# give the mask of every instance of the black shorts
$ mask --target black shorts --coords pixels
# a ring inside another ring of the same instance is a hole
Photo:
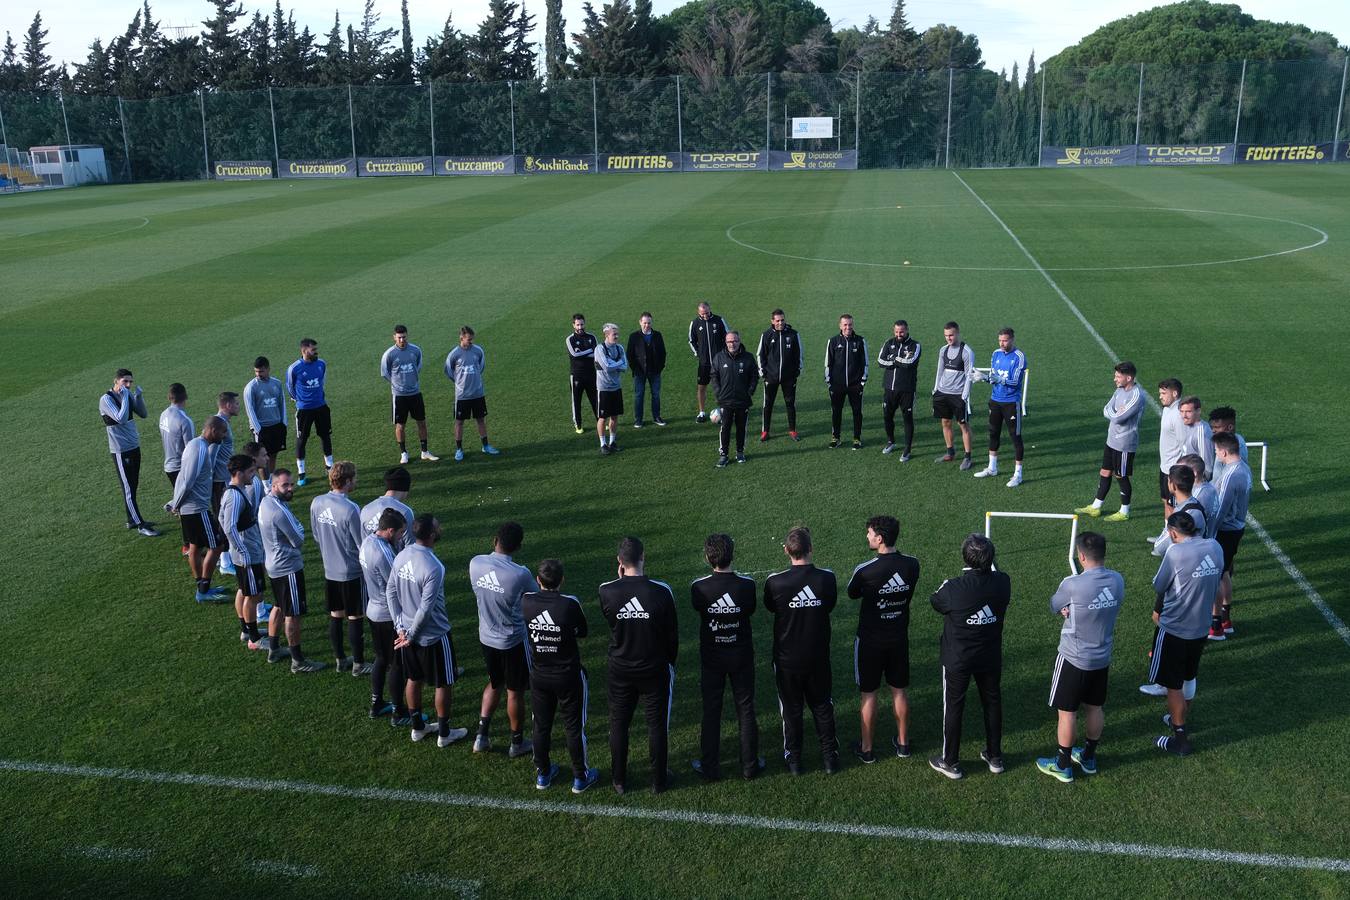
[[[874,646],[855,638],[855,650],[854,657],[855,681],[861,693],[872,693],[879,689],[884,674],[886,683],[897,690],[907,688],[910,678],[908,647],[903,644],[891,647]]]
[[[213,481],[212,488],[212,493],[211,510],[217,517],[219,516],[220,506],[226,488],[227,482],[221,481]]]
[[[1021,411],[1017,402],[999,402],[990,400],[988,404],[989,412],[989,425],[990,449],[998,450],[1005,421],[1012,433],[1020,438],[1022,425]]]
[[[410,417],[417,422],[423,422],[426,418],[425,407],[423,395],[419,393],[412,395],[393,395],[393,420],[395,424],[405,424]]]
[[[455,420],[462,421],[472,418],[477,419],[484,418],[487,414],[487,407],[485,397],[480,397],[469,399],[457,400],[455,406]]]
[[[883,395],[883,409],[890,411],[899,410],[907,414],[912,414],[914,402],[914,392],[896,392],[886,391]]]
[[[1117,477],[1132,477],[1133,469],[1136,453],[1132,451],[1122,451],[1106,446],[1102,458],[1101,469],[1110,471]]]
[[[499,690],[503,688],[513,691],[523,691],[529,688],[529,669],[525,645],[522,643],[512,648],[504,650],[480,644],[484,661],[492,688]]]
[[[624,412],[622,390],[616,391],[600,391],[598,395],[597,418],[602,419],[621,416]]]
[[[331,409],[325,404],[319,407],[311,409],[295,409],[295,420],[297,439],[306,434],[312,427],[320,437],[331,435]]]
[[[269,456],[274,458],[281,451],[286,450],[287,426],[283,423],[276,423],[271,425],[263,426],[257,434],[257,440],[267,451]]]
[[[1174,498],[1169,486],[1169,473],[1160,471],[1159,474],[1159,491],[1160,499],[1170,506]]]
[[[1223,572],[1231,576],[1234,570],[1234,559],[1237,554],[1239,545],[1245,533],[1245,529],[1237,530],[1218,530],[1215,537],[1224,554]]]
[[[305,583],[303,570],[286,576],[274,577],[270,579],[275,604],[285,617],[296,617],[304,615],[307,611]]]
[[[710,384],[712,373],[712,367],[710,363],[705,363],[700,361],[698,365],[697,374],[697,385],[704,386]]]
[[[180,470],[175,470],[173,471],[166,471],[165,475],[171,486],[176,487],[176,483]]]
[[[959,396],[941,393],[935,393],[932,398],[933,417],[937,419],[950,419],[962,423],[968,420],[969,411],[968,402]]]
[[[361,617],[364,613],[363,579],[358,578],[350,581],[336,581],[325,579],[325,589],[328,613],[343,613],[350,618]]]
[[[1076,712],[1082,704],[1100,707],[1104,706],[1107,695],[1109,667],[1090,670],[1079,669],[1061,655],[1057,658],[1052,680],[1049,705],[1060,711]]]
[[[239,591],[247,597],[256,597],[262,595],[267,578],[263,564],[256,563],[245,566],[236,566],[236,578]]]
[[[408,680],[425,684],[438,688],[454,685],[456,667],[452,641],[448,633],[427,645],[411,644],[400,651],[404,672]]]
[[[180,521],[184,543],[192,546],[215,549],[225,547],[225,537],[214,515],[208,511],[181,513]]]
[[[1170,634],[1159,627],[1155,641],[1149,675],[1150,681],[1169,689],[1180,690],[1185,682],[1196,678],[1201,655],[1207,643],[1207,636],[1194,639],[1184,639]]]

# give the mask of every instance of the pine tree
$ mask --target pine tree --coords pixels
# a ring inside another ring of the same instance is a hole
[[[564,20],[562,14],[562,0],[546,0],[546,15],[544,40],[545,52],[545,74],[550,82],[566,79],[568,75],[568,51]]]
[[[467,47],[464,36],[453,26],[451,17],[447,16],[442,32],[436,37],[427,39],[421,54],[419,73],[422,82],[428,82],[439,79],[464,80],[468,73]]]
[[[42,28],[41,12],[37,12],[26,33],[21,61],[22,75],[22,88],[33,91],[49,90],[57,85],[57,74],[51,58],[46,52],[48,31]]]
[[[17,49],[10,34],[7,30],[3,51],[0,55],[0,91],[16,91],[21,89],[23,81],[22,69],[18,60]]]
[[[340,21],[340,15],[335,12],[334,25],[328,34],[317,65],[317,82],[321,85],[330,86],[348,84],[347,56],[343,41],[343,31]]]
[[[413,72],[414,58],[413,41],[407,0],[402,0],[401,9],[401,52],[391,70],[391,78],[395,83],[404,84],[410,84],[413,80]]]
[[[240,87],[247,78],[245,67],[245,49],[240,36],[233,28],[243,14],[243,8],[234,0],[210,0],[216,15],[202,23],[205,28],[202,37],[207,85],[225,89]]]
[[[603,14],[597,14],[590,1],[583,4],[584,14],[582,32],[572,34],[576,47],[574,55],[576,73],[583,77],[636,77],[645,74],[649,64],[646,48],[638,35],[636,19],[628,0],[613,0],[603,6]]]

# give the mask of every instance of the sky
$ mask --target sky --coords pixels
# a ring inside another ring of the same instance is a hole
[[[1109,21],[1156,6],[1158,2],[1079,0],[909,0],[906,11],[912,26],[920,30],[941,22],[978,36],[988,69],[1010,69],[1015,61],[1022,69],[1033,52],[1039,61],[1048,58]],[[18,47],[35,13],[41,10],[49,41],[48,52],[55,60],[82,61],[93,38],[100,37],[106,43],[125,29],[139,5],[135,0],[6,0],[0,13],[0,28],[11,33]],[[1350,3],[1345,0],[1246,0],[1240,4],[1246,12],[1259,18],[1295,22],[1335,35],[1343,45],[1350,41]],[[440,31],[448,12],[459,30],[471,31],[484,16],[488,0],[408,0],[415,44]],[[330,30],[335,9],[345,24],[359,20],[364,0],[283,0],[283,9],[292,10],[297,23],[320,35]],[[891,13],[891,0],[816,0],[837,28],[864,25],[870,15],[884,24]],[[163,27],[186,26],[196,32],[212,8],[205,0],[151,0],[152,11]],[[580,28],[583,0],[564,0],[563,9],[569,35]],[[399,0],[377,0],[382,26],[399,26]],[[536,36],[542,38],[544,0],[526,0],[539,25]],[[653,0],[653,10],[658,16],[682,4],[684,0]],[[244,10],[272,9],[276,0],[244,0]],[[603,0],[592,0],[598,9]]]

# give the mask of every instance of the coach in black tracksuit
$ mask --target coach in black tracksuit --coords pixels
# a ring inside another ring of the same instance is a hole
[[[573,332],[566,337],[565,342],[570,361],[570,383],[572,415],[575,429],[578,434],[584,431],[581,416],[581,399],[583,394],[587,397],[592,412],[586,426],[596,417],[597,394],[596,389],[596,374],[594,366],[594,352],[598,344],[596,337],[585,329],[585,316],[577,312],[573,318]]]
[[[973,533],[963,541],[962,554],[965,565],[962,575],[945,581],[931,597],[932,607],[945,618],[939,647],[944,687],[943,753],[929,760],[930,766],[947,777],[955,779],[964,776],[959,764],[962,721],[966,694],[971,678],[975,680],[984,714],[987,747],[980,754],[992,773],[1001,774],[1003,770],[1001,747],[1002,716],[1000,686],[1002,662],[1001,646],[1005,615],[1011,598],[1010,578],[994,568],[994,546],[987,538]]]
[[[537,579],[540,590],[524,593],[520,599],[529,643],[530,679],[533,726],[533,758],[538,773],[546,775],[552,768],[550,756],[552,730],[555,713],[561,710],[568,749],[575,783],[589,780],[584,731],[587,714],[588,688],[587,673],[582,665],[577,641],[588,635],[588,624],[578,597],[559,593],[563,577],[562,563],[549,559],[540,563]]]
[[[803,734],[802,717],[804,704],[810,706],[818,736],[826,773],[833,774],[840,769],[832,695],[832,677],[830,663],[830,616],[837,602],[837,584],[834,572],[813,566],[811,537],[808,528],[798,527],[789,531],[783,547],[793,564],[786,570],[769,576],[764,585],[764,608],[774,615],[774,668],[783,720],[785,761],[790,774],[800,775]]]
[[[710,305],[705,301],[699,303],[697,308],[698,316],[690,322],[688,341],[697,361],[697,391],[698,413],[696,420],[701,423],[707,421],[707,415],[705,411],[707,387],[711,380],[713,359],[723,348],[728,328],[722,317],[711,312]]]
[[[773,407],[780,387],[783,395],[790,437],[797,440],[796,409],[796,393],[797,381],[802,369],[802,355],[799,335],[785,320],[783,309],[775,309],[771,314],[771,328],[762,332],[756,354],[764,389],[761,441],[767,441],[770,430]]]
[[[853,331],[852,315],[844,315],[839,319],[840,333],[828,341],[825,362],[825,378],[832,406],[832,438],[829,447],[839,446],[843,405],[846,398],[852,410],[854,450],[862,448],[862,397],[868,374],[868,357],[865,340]]]
[[[653,791],[660,794],[668,784],[668,732],[678,648],[678,634],[673,594],[667,584],[644,576],[644,550],[641,540],[627,536],[618,544],[619,578],[599,586],[600,608],[611,629],[608,688],[610,720],[610,745],[615,791],[622,795],[626,790],[629,728],[637,703],[641,701],[648,728]]]
[[[878,363],[883,369],[883,413],[887,442],[884,453],[891,453],[895,440],[895,414],[897,409],[902,413],[905,442],[902,453],[902,462],[907,461],[911,453],[914,431],[913,408],[917,382],[917,370],[921,352],[921,344],[910,336],[907,321],[898,319],[893,326],[893,337],[884,344],[878,356]]]
[[[745,462],[745,436],[749,409],[759,377],[757,361],[743,348],[738,331],[727,332],[725,340],[726,349],[715,356],[713,361],[712,382],[716,401],[722,410],[719,432],[719,467],[727,464],[732,423],[735,422],[737,463]]]
[[[714,572],[691,583],[691,603],[700,620],[701,693],[703,710],[700,757],[691,764],[704,779],[713,780],[720,776],[720,751],[722,707],[726,681],[730,682],[740,729],[740,760],[743,777],[751,780],[763,769],[763,761],[758,758],[758,735],[754,696],[755,678],[751,623],[757,602],[755,581],[731,570],[735,544],[727,534],[712,534],[705,541],[705,557]]]

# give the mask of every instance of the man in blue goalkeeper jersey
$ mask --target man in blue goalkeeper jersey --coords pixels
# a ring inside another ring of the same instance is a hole
[[[1023,478],[1024,443],[1022,436],[1022,422],[1025,411],[1022,390],[1027,367],[1026,355],[1014,344],[1014,330],[1008,326],[998,332],[999,348],[993,352],[988,376],[977,375],[993,385],[989,404],[989,460],[986,468],[974,474],[977,479],[998,475],[998,458],[1004,422],[1014,447],[1015,463],[1014,475],[1007,483],[1009,488],[1021,485]]]

